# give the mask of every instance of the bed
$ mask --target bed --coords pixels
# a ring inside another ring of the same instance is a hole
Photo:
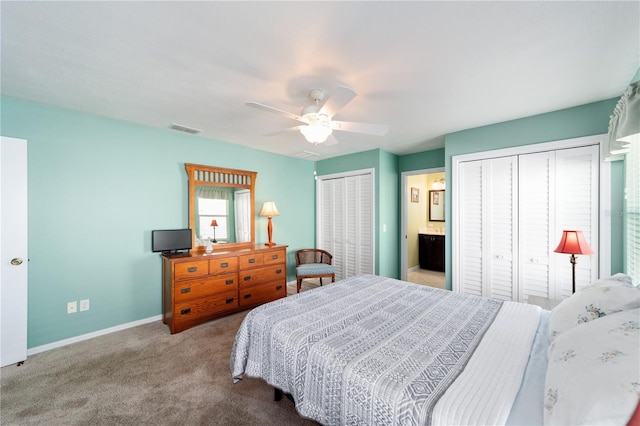
[[[564,301],[552,312],[542,310],[537,306],[491,299],[431,288],[376,275],[361,275],[259,306],[247,315],[238,331],[231,354],[230,364],[233,381],[237,383],[245,376],[261,378],[274,387],[291,396],[300,415],[325,425],[498,424],[576,424],[607,420],[614,424],[625,424],[633,412],[640,395],[640,359],[638,355],[638,319],[640,308],[640,293],[625,276],[594,284],[593,294],[611,296],[619,286],[627,292],[614,301],[594,302],[603,315],[586,318],[581,307],[586,300],[569,303],[575,296]],[[594,391],[591,406],[585,409],[576,396],[584,394],[583,382],[567,376],[573,373],[585,379],[585,368],[591,371],[592,364],[581,362],[575,351],[600,351],[600,346],[612,353],[614,369],[592,377],[611,382],[605,393]],[[611,328],[618,330],[613,343],[605,341],[589,349],[595,331],[612,338]],[[598,324],[607,314],[608,318],[624,317],[609,324]],[[578,337],[566,339],[577,331]]]

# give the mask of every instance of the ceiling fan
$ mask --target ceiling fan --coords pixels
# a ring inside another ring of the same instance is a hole
[[[264,136],[273,136],[285,132],[299,130],[308,142],[316,144],[325,143],[329,145],[337,143],[337,139],[331,134],[335,130],[381,136],[386,134],[390,128],[386,125],[332,120],[333,116],[339,111],[357,95],[353,89],[345,86],[340,86],[325,100],[325,91],[321,89],[312,89],[309,94],[313,103],[305,107],[299,115],[253,101],[246,102],[247,106],[276,113],[303,123],[297,126],[270,133]]]

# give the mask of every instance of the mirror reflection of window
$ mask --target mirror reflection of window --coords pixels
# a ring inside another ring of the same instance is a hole
[[[215,238],[218,242],[223,241],[227,241],[228,237],[228,215],[229,209],[227,200],[212,199],[202,198],[198,198],[198,209],[199,221],[200,239],[213,239],[214,236],[213,227],[209,225],[214,218],[218,224],[215,231]]]

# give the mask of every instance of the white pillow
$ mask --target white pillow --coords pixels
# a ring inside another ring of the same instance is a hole
[[[603,282],[597,283],[583,289],[564,300],[552,310],[549,325],[550,333],[549,337],[552,341],[560,334],[578,325],[618,312],[631,309],[640,308],[640,288],[620,284],[608,285]]]
[[[583,288],[588,288],[594,286],[605,286],[609,285],[613,286],[618,285],[630,286],[634,286],[631,276],[621,273],[617,273],[612,276],[604,278],[599,279],[588,285]]]
[[[637,406],[640,395],[640,309],[633,309],[612,314],[571,329],[558,336],[548,349],[549,362],[545,380],[544,425],[579,425],[584,424],[597,425],[614,424],[625,425]]]

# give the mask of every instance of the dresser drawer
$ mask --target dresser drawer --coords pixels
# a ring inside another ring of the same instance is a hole
[[[285,263],[286,261],[286,250],[282,249],[282,250],[273,251],[263,254],[263,261],[264,265],[269,265]]]
[[[263,253],[255,253],[248,255],[243,255],[238,257],[239,269],[243,269],[252,268],[256,267],[263,266],[264,262]]]
[[[265,282],[279,280],[279,282],[286,283],[286,271],[284,263],[279,265],[265,266],[265,267],[247,270],[241,270],[239,273],[239,285],[241,289],[246,287]]]
[[[238,307],[238,292],[226,292],[181,303],[176,303],[175,306],[174,320],[177,322],[184,321],[189,321],[218,314]]]
[[[286,296],[286,282],[275,281],[270,283],[262,284],[240,290],[240,300],[239,302],[241,307],[265,303],[274,300],[281,298]]]
[[[175,264],[175,277],[174,277],[176,281],[181,280],[205,276],[209,274],[209,266],[208,261],[194,261],[192,262],[184,262]]]
[[[230,274],[226,274],[214,277],[182,281],[175,284],[174,289],[174,299],[177,303],[192,299],[219,293],[234,291],[238,291],[238,286],[237,273],[235,272]]]
[[[237,271],[238,267],[238,257],[227,257],[223,258],[210,259],[209,263],[209,271],[210,275],[217,274]]]

